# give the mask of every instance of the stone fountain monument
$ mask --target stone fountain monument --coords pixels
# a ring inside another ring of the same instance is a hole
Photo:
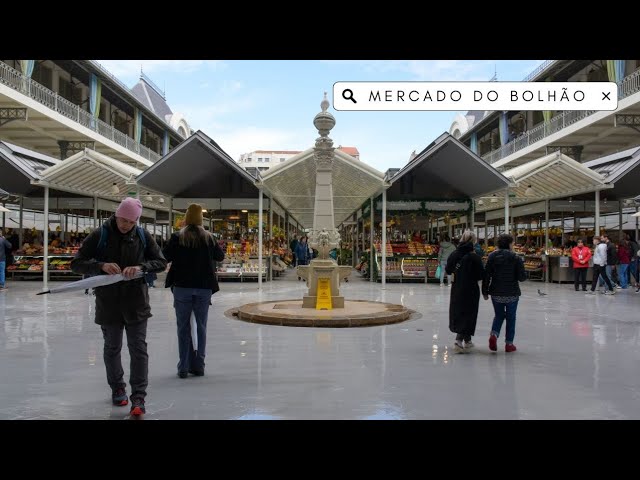
[[[332,173],[334,158],[333,142],[328,136],[336,122],[333,116],[327,112],[329,105],[325,92],[325,97],[321,104],[322,111],[314,118],[314,124],[320,134],[315,143],[314,156],[316,171],[316,184],[313,228],[310,234],[310,245],[319,251],[319,257],[311,261],[309,265],[297,266],[297,275],[306,280],[308,288],[301,303],[299,298],[287,300],[270,300],[254,302],[229,309],[224,313],[229,317],[248,322],[272,325],[299,327],[360,327],[390,324],[405,321],[415,313],[402,305],[364,300],[344,299],[339,290],[341,281],[349,276],[352,270],[351,266],[339,266],[329,255],[330,250],[339,245],[340,237],[335,228],[333,200]]]
[[[340,296],[339,287],[341,281],[350,275],[352,268],[348,266],[338,266],[336,261],[330,258],[329,253],[333,248],[337,248],[340,242],[340,236],[335,227],[333,199],[332,173],[334,154],[333,142],[328,135],[336,123],[335,118],[327,110],[330,104],[325,91],[324,99],[321,103],[321,112],[316,115],[313,122],[320,135],[316,140],[314,150],[314,157],[316,168],[316,183],[313,227],[309,236],[309,245],[319,251],[318,258],[312,260],[309,265],[297,266],[297,275],[307,281],[308,291],[303,298],[303,308],[316,308],[318,297],[318,286],[321,285],[326,290],[327,284],[330,289],[331,303],[331,308],[344,308],[344,297]]]

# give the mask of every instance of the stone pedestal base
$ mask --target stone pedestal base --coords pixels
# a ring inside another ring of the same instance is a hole
[[[316,308],[318,281],[320,279],[328,279],[332,295],[332,308],[344,308],[344,297],[340,295],[339,287],[341,282],[350,275],[352,268],[349,266],[338,266],[334,260],[328,259],[324,260],[320,259],[313,259],[309,265],[297,266],[297,275],[307,281],[308,291],[304,297],[303,304],[303,308]]]
[[[313,296],[305,295],[303,298],[303,303],[302,308],[316,308],[317,300],[317,296]],[[332,296],[332,308],[344,308],[344,296]]]

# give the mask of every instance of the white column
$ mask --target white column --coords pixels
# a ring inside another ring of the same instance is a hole
[[[375,256],[376,254],[374,244],[374,197],[371,197],[370,202],[370,260],[369,258],[370,263],[369,267],[370,273],[370,282],[374,282],[373,273],[373,266],[375,262]]]
[[[44,256],[43,261],[44,265],[43,270],[43,290],[48,290],[48,276],[49,270],[48,257],[49,253],[48,242],[49,209],[49,187],[45,185],[44,190],[44,229],[43,227],[44,234],[43,238]]]
[[[173,232],[173,226],[172,228],[173,220],[173,197],[169,197],[169,220],[167,232],[167,240],[169,240],[170,239]]]
[[[550,265],[549,257],[547,252],[549,237],[549,201],[547,198],[545,201],[545,241],[543,250],[545,253],[546,262],[545,277],[545,282],[548,283],[549,279],[550,271],[549,273]]]
[[[639,217],[635,217],[635,237],[634,239],[637,243],[638,241],[639,229]],[[636,213],[638,212],[638,208],[636,205],[635,209]]]
[[[600,234],[600,200],[599,195],[600,197],[600,191],[596,189],[595,196],[595,202],[594,225],[594,236],[599,236]]]
[[[263,230],[262,226],[263,220],[263,189],[259,187],[259,194],[258,217],[258,290],[261,291],[262,289],[262,274],[261,270],[262,264],[263,234]]]
[[[269,242],[271,246],[268,256],[269,270],[269,279],[271,282],[273,278],[272,273],[272,268],[273,252],[272,254],[273,244],[273,200],[274,199],[270,198],[269,205],[270,205],[269,210]]]
[[[98,226],[98,197],[96,196],[94,196],[93,220],[93,224],[94,228],[97,228]]]
[[[619,207],[619,241],[621,242],[623,238],[623,231],[622,224],[623,220],[622,209],[622,201],[618,201]]]
[[[20,195],[19,212],[19,244],[18,249],[22,248],[23,242],[23,201],[24,197]]]
[[[508,187],[505,191],[504,216],[505,214],[505,233],[508,234],[510,233],[509,222],[509,192]]]
[[[382,236],[381,255],[382,285],[382,289],[385,290],[386,288],[386,247],[387,239],[386,230],[387,226],[386,213],[386,189],[383,189],[382,196]]]

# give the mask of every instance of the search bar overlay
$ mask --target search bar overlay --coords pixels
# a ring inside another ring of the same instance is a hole
[[[336,82],[333,87],[333,106],[336,111],[451,111],[474,110],[502,111],[525,110],[537,111],[552,110],[594,110],[611,111],[616,109],[618,104],[618,85],[612,82]]]

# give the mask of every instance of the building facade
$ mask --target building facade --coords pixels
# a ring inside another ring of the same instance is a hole
[[[147,166],[156,161],[190,135],[192,131],[183,115],[173,113],[167,104],[164,94],[145,74],[131,90],[97,62],[89,60],[0,60],[0,139],[58,158],[64,159],[86,147],[127,163]]]
[[[612,111],[529,111],[487,112],[471,111],[463,115],[457,115],[448,131],[486,161],[499,169],[513,167],[541,157],[551,150],[560,150],[577,161],[584,162],[626,149],[640,144],[637,129],[640,124],[640,60],[550,60],[543,63],[523,81],[534,82],[598,82],[607,81],[617,83],[619,92],[618,110]]]

